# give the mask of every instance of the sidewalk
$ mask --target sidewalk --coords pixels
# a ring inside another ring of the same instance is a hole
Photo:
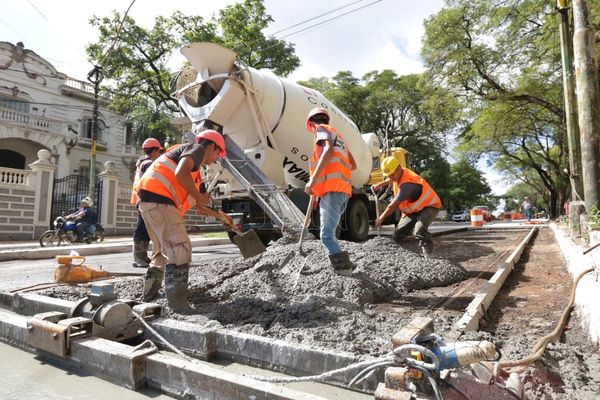
[[[113,237],[107,237],[101,244],[90,244],[62,245],[59,247],[46,247],[42,248],[37,240],[26,241],[2,242],[0,245],[0,262],[14,260],[27,260],[53,258],[57,255],[67,255],[73,250],[84,256],[93,255],[132,252],[132,240],[131,236],[117,236]],[[189,236],[192,243],[192,247],[229,244],[230,240],[228,238],[212,237],[213,235],[205,233],[190,233]]]

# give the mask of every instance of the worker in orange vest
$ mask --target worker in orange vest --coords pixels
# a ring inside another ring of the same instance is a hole
[[[153,162],[141,178],[135,188],[139,201],[138,206],[153,244],[152,258],[145,277],[143,299],[148,302],[156,297],[161,286],[164,277],[166,295],[170,308],[177,313],[189,309],[187,288],[192,247],[185,228],[183,216],[189,208],[196,207],[199,213],[219,217],[217,212],[205,207],[211,202],[208,194],[200,192],[200,166],[213,164],[218,158],[226,155],[224,139],[219,132],[212,130],[204,130],[196,135],[194,142],[172,148]]]
[[[377,191],[383,187],[393,184],[394,193],[395,197],[382,214],[375,221],[375,226],[381,226],[386,218],[399,208],[403,215],[396,227],[393,237],[396,242],[400,242],[413,231],[414,236],[419,239],[423,254],[427,258],[431,256],[433,249],[433,242],[428,229],[442,205],[439,197],[426,180],[414,172],[406,168],[402,168],[398,159],[392,156],[384,159],[382,163],[382,172],[387,179],[380,183],[372,186]]]
[[[317,107],[309,112],[306,123],[306,129],[314,134],[313,154],[309,164],[310,178],[305,187],[305,192],[312,196],[319,196],[320,222],[320,234],[321,240],[328,252],[330,262],[335,272],[340,273],[351,272],[355,267],[350,260],[348,252],[341,249],[335,234],[342,214],[352,193],[351,176],[351,171],[356,169],[356,164],[348,147],[342,136],[333,126],[329,125],[330,118],[329,113],[326,109]]]
[[[137,222],[133,237],[133,261],[132,266],[139,268],[148,268],[150,261],[147,252],[149,249],[150,238],[140,212],[138,209]],[[155,160],[159,157],[164,149],[158,140],[154,138],[147,138],[142,145],[142,149],[146,155],[139,158],[136,164],[134,183],[134,188],[141,177],[151,164]],[[135,190],[132,190],[131,205],[137,205],[138,201]]]

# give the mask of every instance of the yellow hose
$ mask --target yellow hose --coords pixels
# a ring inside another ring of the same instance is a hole
[[[504,361],[499,361],[494,368],[496,372],[500,369],[519,367],[516,372],[522,372],[531,364],[541,358],[548,344],[554,342],[559,339],[571,310],[575,300],[576,289],[579,282],[583,276],[595,270],[591,268],[581,273],[575,280],[573,285],[568,303],[563,312],[558,324],[551,333],[539,339],[533,349],[532,353],[528,356],[520,360]]]

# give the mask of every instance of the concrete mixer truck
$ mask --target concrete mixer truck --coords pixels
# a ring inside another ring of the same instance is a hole
[[[301,228],[309,197],[302,190],[309,178],[308,163],[313,147],[313,135],[305,130],[307,113],[314,107],[323,107],[330,111],[331,123],[343,135],[357,164],[357,169],[352,174],[353,193],[341,222],[341,237],[347,240],[362,241],[367,239],[370,221],[375,217],[374,197],[365,186],[382,180],[378,167],[382,157],[379,141],[374,133],[361,135],[355,123],[319,92],[302,86],[284,81],[267,70],[258,70],[239,65],[235,52],[213,43],[191,43],[180,51],[191,65],[183,69],[178,76],[175,96],[182,112],[191,122],[191,132],[197,132],[203,129],[216,129],[224,134],[228,154],[219,166],[207,170],[203,181],[207,182],[213,198],[220,200],[223,211],[241,216],[235,221],[245,229],[254,228],[264,242],[277,238],[286,232],[298,232]],[[391,149],[404,165],[404,149]]]

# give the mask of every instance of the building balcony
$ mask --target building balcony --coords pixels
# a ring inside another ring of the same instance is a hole
[[[9,108],[0,107],[0,121],[5,124],[10,125],[27,128],[57,135],[63,134],[66,132],[65,127],[65,122],[63,121],[55,120],[27,113],[20,112]]]

